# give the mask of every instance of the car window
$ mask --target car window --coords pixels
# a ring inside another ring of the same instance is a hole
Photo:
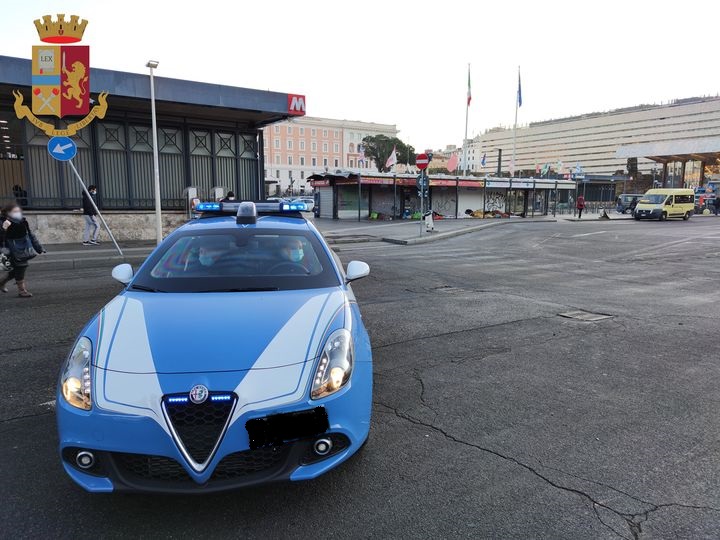
[[[224,230],[181,234],[168,239],[142,268],[132,283],[132,287],[167,292],[200,292],[274,290],[291,290],[337,286],[339,282],[335,268],[318,239],[310,233],[294,231],[270,231],[244,230]]]
[[[656,194],[645,194],[639,202],[645,204],[661,204],[665,201],[666,195]]]

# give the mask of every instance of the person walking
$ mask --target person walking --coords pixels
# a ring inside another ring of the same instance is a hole
[[[578,211],[578,219],[581,219],[583,210],[584,210],[585,206],[585,200],[583,195],[578,195],[576,205],[576,207]]]
[[[33,296],[26,288],[25,276],[30,260],[38,254],[46,252],[31,230],[27,221],[23,216],[21,208],[15,203],[4,207],[0,212],[0,248],[9,259],[13,269],[0,276],[0,292],[8,293],[7,284],[14,279],[19,292],[19,297],[28,298]]]
[[[714,215],[716,216],[720,215],[720,194],[716,193],[714,201]]]
[[[87,193],[83,190],[82,195],[82,201],[83,213],[85,224],[82,243],[84,246],[99,245],[97,240],[100,229],[100,225],[98,220],[97,211],[94,205],[97,188],[95,185],[89,185],[87,190],[92,198],[88,197]]]

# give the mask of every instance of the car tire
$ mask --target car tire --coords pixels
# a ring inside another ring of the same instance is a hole
[[[635,215],[634,218],[636,221],[640,221],[641,218],[639,217],[641,216]]]
[[[666,212],[662,212],[659,218],[659,221],[665,221],[667,218],[667,214]]]
[[[686,221],[690,219],[690,212],[686,212],[683,217],[684,218],[682,219]]]

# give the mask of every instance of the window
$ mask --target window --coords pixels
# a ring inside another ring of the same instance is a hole
[[[324,142],[322,148],[323,148],[323,152],[326,153],[328,152],[328,143],[326,142]]]
[[[311,143],[311,151],[315,152],[316,150],[317,152],[317,142],[313,141]]]
[[[276,179],[280,179],[280,171],[278,170],[274,171],[276,172],[276,176],[275,177]]]
[[[334,153],[339,153],[339,143],[334,143],[333,149],[334,147]]]
[[[287,126],[287,134],[290,135],[292,134],[292,126]]]
[[[349,160],[349,165],[351,168],[354,167],[354,160],[352,159]]]
[[[274,133],[279,134],[280,132],[280,127],[279,125],[275,125],[274,128]]]
[[[323,158],[323,166],[326,167],[328,166],[328,160],[327,158]]]
[[[327,138],[328,136],[328,131],[327,129],[323,129],[323,133],[322,134],[323,138]]]
[[[305,158],[304,156],[300,156],[299,161],[300,166],[304,166],[305,164]]]
[[[293,177],[292,179],[292,172],[294,171],[290,170],[288,172],[288,177],[292,184]]]
[[[287,164],[291,166],[293,165],[293,156],[289,155],[287,158]]]
[[[354,153],[355,151],[355,145],[352,143],[350,143],[348,147],[348,152],[350,153]]]
[[[338,130],[334,130],[333,134],[334,138],[338,138],[339,134]]]
[[[293,148],[293,140],[289,139],[287,141],[287,148],[288,150],[292,150]]]
[[[311,136],[314,137],[316,136],[316,130],[315,128],[311,128]]]
[[[305,173],[304,171],[300,171],[300,178],[302,181],[305,177]]]
[[[300,140],[299,143],[299,149],[302,151],[306,150],[305,149],[305,142],[304,140]]]
[[[334,160],[334,167],[337,168],[339,167],[339,161],[336,157]]]
[[[279,154],[275,154],[274,159],[275,164],[277,164],[279,165],[281,161],[281,155]]]
[[[273,290],[298,290],[339,286],[337,274],[324,248],[314,233],[309,231],[273,229],[271,235],[266,231],[259,232],[253,229],[238,228],[211,234],[198,234],[193,231],[182,233],[156,250],[134,280],[135,285],[153,290],[177,293],[214,292],[236,295],[248,291],[266,288]],[[294,251],[300,251],[303,255],[296,263],[290,255]]]
[[[316,167],[317,165],[317,159],[316,157],[312,157],[311,160],[311,166]]]
[[[693,204],[694,202],[694,196],[692,195],[675,195],[674,198],[675,204]]]
[[[279,138],[275,138],[274,141],[274,148],[276,149],[280,149],[280,140]]]
[[[304,127],[300,127],[299,130],[299,134],[300,136],[304,136],[305,132],[305,128]]]

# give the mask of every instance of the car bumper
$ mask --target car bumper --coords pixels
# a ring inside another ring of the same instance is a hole
[[[213,458],[202,472],[196,472],[185,460],[174,440],[159,421],[149,416],[138,416],[100,410],[81,411],[70,406],[58,395],[57,416],[62,464],[68,475],[83,488],[91,492],[138,491],[190,493],[219,491],[283,480],[297,481],[315,478],[340,464],[356,452],[367,439],[370,421],[372,381],[372,363],[357,361],[351,382],[335,394],[320,400],[305,400],[267,410],[256,409],[247,411],[229,426]],[[246,424],[248,420],[292,412],[312,410],[321,406],[327,414],[329,427],[324,433],[287,441],[277,445],[251,449]],[[318,438],[328,438],[332,443],[332,449],[326,456],[319,456],[312,448]],[[79,450],[93,453],[94,465],[84,470],[75,462]]]
[[[639,210],[635,209],[634,216],[640,219],[659,219],[661,215],[662,211],[658,209],[648,210]]]

